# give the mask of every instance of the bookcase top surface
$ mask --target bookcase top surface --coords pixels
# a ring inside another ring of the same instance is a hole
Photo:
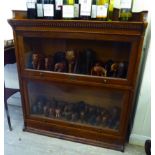
[[[39,19],[27,19],[26,15],[26,11],[13,11],[14,14],[12,19],[8,19],[8,23],[11,25],[14,30],[19,30],[20,27],[24,27],[23,31],[24,30],[32,28],[34,30],[41,30],[45,29],[50,31],[51,30],[63,30],[67,32],[88,32],[93,33],[98,32],[96,33],[113,34],[132,35],[144,35],[147,26],[147,22],[124,21],[107,21],[87,20],[62,20],[64,19],[59,20],[53,19],[55,20]]]

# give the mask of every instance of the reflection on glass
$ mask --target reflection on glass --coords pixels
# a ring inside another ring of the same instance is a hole
[[[32,115],[53,119],[75,123],[103,128],[108,128],[118,130],[119,126],[120,117],[121,111],[121,105],[123,101],[123,92],[110,90],[98,89],[94,87],[84,87],[69,85],[52,83],[51,85],[38,82],[28,82],[28,91],[30,106],[30,110]]]

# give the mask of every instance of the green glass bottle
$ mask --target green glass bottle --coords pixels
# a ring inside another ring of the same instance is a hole
[[[55,0],[55,13],[54,11],[55,15],[55,19],[61,19],[62,17],[62,12],[63,0]]]
[[[114,0],[110,0],[109,2],[108,13],[108,21],[112,21],[113,14],[114,4]]]
[[[114,4],[113,11],[112,20],[115,21],[119,21],[120,15],[120,0],[114,0]]]
[[[92,0],[81,0],[80,3],[80,18],[86,20],[91,18],[91,10]]]
[[[97,0],[97,14],[96,18],[99,20],[107,20],[108,10],[109,4],[109,0]]]
[[[96,0],[94,0],[92,1],[91,14],[91,19],[95,20],[97,15],[97,9]]]
[[[35,19],[36,17],[36,0],[27,0],[26,4],[27,8],[27,18],[31,19]]]
[[[36,6],[37,14],[37,18],[42,19],[44,17],[43,12],[43,0],[37,0]]]
[[[55,3],[54,5],[55,0],[44,0],[43,8],[44,12],[44,18],[47,19],[53,19],[54,17],[54,9]]]
[[[75,0],[74,7],[74,19],[79,19],[80,13],[80,7],[79,0]]]
[[[63,19],[73,19],[74,17],[74,0],[63,0],[62,14]]]
[[[132,0],[121,0],[120,3],[120,20],[123,21],[127,21],[131,19],[132,15]]]

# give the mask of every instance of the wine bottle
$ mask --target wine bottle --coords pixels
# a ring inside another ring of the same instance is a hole
[[[97,0],[97,14],[96,18],[100,20],[106,20],[107,18],[109,4],[109,0]]]
[[[94,0],[92,1],[91,14],[91,19],[96,19],[97,13],[97,9],[96,0]]]
[[[79,19],[80,13],[80,7],[79,0],[75,0],[74,7],[74,17],[75,19]]]
[[[37,18],[41,18],[40,19],[44,17],[43,12],[43,0],[37,0],[36,8],[37,12]]]
[[[108,21],[112,21],[113,13],[114,5],[114,1],[116,0],[111,0],[109,1],[108,14]]]
[[[36,0],[27,0],[26,4],[27,8],[27,18],[31,19],[35,19],[36,17],[36,6],[35,8],[36,4]]]
[[[54,5],[55,1],[53,0],[44,0],[43,9],[44,18],[47,19],[53,19],[54,17],[54,9],[55,3]]]
[[[114,0],[114,5],[112,19],[114,21],[118,21],[120,16],[120,0]]]
[[[121,0],[120,3],[120,8],[121,6],[120,13],[120,20],[125,21],[126,21],[130,20],[132,16],[132,11],[131,13],[132,7],[132,0]]]
[[[80,18],[83,19],[90,19],[91,17],[91,8],[92,0],[81,0],[80,5],[81,6],[80,9]]]
[[[63,0],[62,14],[62,17],[65,19],[70,19],[74,18],[74,1],[72,0]]]
[[[145,10],[145,7],[141,7],[142,3],[141,5],[141,1],[137,0],[134,0],[132,6],[132,21],[147,21],[148,12],[149,11]],[[147,6],[144,4],[143,2],[143,6]],[[147,1],[146,3],[148,3]]]
[[[62,10],[63,0],[55,0],[55,18],[57,19],[61,19],[62,17]]]

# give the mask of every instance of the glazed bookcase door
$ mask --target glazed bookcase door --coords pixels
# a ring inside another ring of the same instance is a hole
[[[25,71],[25,75],[39,75],[40,73],[45,74],[45,77],[49,76],[68,80],[72,74],[73,79],[77,80],[94,82],[98,82],[108,84],[127,84],[129,79],[132,73],[130,68],[133,68],[131,61],[134,62],[136,61],[134,55],[134,49],[135,45],[131,44],[131,41],[108,41],[104,40],[82,39],[72,39],[50,38],[28,37],[22,37],[23,47],[23,51],[22,55],[23,59],[22,64]]]
[[[27,98],[26,98],[28,105],[27,109],[28,109],[27,113],[31,117],[35,119],[45,119],[50,122],[63,123],[63,122],[78,126],[82,126],[87,128],[93,127],[91,128],[101,129],[114,132],[118,132],[120,129],[120,124],[122,123],[123,115],[122,109],[125,107],[128,96],[127,92],[123,90],[107,89],[102,87],[98,88],[90,86],[84,86],[69,84],[65,84],[54,82],[44,82],[40,81],[28,80],[25,86],[27,91]]]

